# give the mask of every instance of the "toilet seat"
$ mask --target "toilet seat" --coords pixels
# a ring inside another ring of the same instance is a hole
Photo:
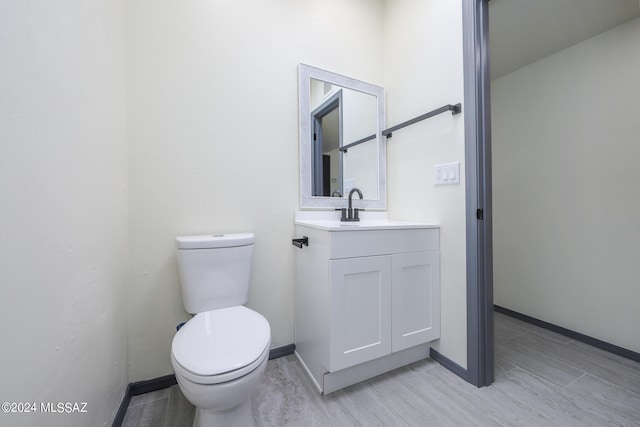
[[[255,369],[268,357],[270,341],[270,328],[266,319],[261,315],[243,306],[238,306],[199,313],[184,325],[173,338],[171,356],[176,372],[196,383],[211,384],[234,380],[247,374]]]
[[[222,374],[209,376],[203,376],[197,375],[185,368],[177,361],[172,352],[171,356],[172,362],[176,376],[179,376],[192,382],[198,384],[210,385],[228,382],[238,379],[253,372],[257,368],[269,357],[269,350],[267,347],[261,357],[249,365],[233,371]]]

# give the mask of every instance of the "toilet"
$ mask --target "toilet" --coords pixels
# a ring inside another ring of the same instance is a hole
[[[254,426],[250,396],[261,380],[268,361],[271,340],[269,323],[262,315],[244,306],[248,298],[251,263],[255,238],[251,233],[177,237],[177,254],[183,304],[187,312],[195,315],[174,336],[171,352],[171,361],[179,387],[187,400],[196,407],[194,426]]]

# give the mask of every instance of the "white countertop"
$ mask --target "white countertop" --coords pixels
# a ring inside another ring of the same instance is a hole
[[[389,229],[405,229],[428,228],[439,228],[439,224],[430,224],[417,222],[396,220],[388,220],[388,212],[360,212],[360,221],[356,222],[340,222],[340,212],[336,211],[295,211],[295,224],[328,231],[378,230]]]

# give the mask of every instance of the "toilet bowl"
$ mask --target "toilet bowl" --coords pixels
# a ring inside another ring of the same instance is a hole
[[[179,386],[186,399],[196,407],[194,426],[253,426],[254,422],[251,407],[250,395],[259,383],[267,365],[270,346],[270,328],[268,322],[262,315],[243,306],[236,306],[198,313],[177,332],[172,343],[171,360]]]

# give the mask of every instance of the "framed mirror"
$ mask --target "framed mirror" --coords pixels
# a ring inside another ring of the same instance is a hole
[[[371,209],[386,209],[386,146],[381,132],[385,126],[384,88],[304,64],[299,64],[300,191],[301,195],[300,207],[322,209],[346,207],[346,200],[352,187],[360,189],[364,199],[356,206]]]

